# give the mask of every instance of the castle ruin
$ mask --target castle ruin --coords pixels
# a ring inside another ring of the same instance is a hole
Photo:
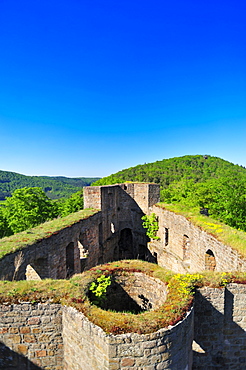
[[[178,370],[199,369],[246,369],[246,310],[245,306],[246,286],[239,284],[231,284],[225,288],[202,288],[196,294],[195,306],[191,313],[180,323],[173,327],[146,337],[139,337],[135,334],[112,336],[105,335],[100,328],[94,326],[76,310],[58,305],[26,303],[0,307],[0,369],[9,370],[13,369],[26,370],[32,369],[77,370],[93,369],[98,370],[138,369],[151,370],[174,369]],[[222,243],[212,236],[183,217],[158,206],[159,198],[159,186],[155,184],[137,183],[128,183],[115,185],[84,188],[84,200],[85,208],[93,208],[97,210],[93,215],[23,249],[6,255],[0,259],[0,280],[46,279],[65,279],[103,263],[125,259],[140,259],[158,264],[177,273],[193,273],[206,270],[215,271],[246,271],[246,260],[228,245]],[[149,240],[142,225],[142,215],[155,213],[159,221],[158,240]],[[99,357],[98,347],[106,360],[102,368],[102,361],[94,362],[89,357],[90,350],[93,358]],[[160,345],[166,342],[173,349],[168,352]],[[82,357],[86,351],[87,358]],[[185,348],[184,354],[180,348]]]

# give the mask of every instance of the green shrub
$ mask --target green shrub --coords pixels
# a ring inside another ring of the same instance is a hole
[[[159,227],[157,218],[154,212],[150,215],[145,215],[141,218],[143,221],[142,226],[147,229],[146,232],[146,234],[149,238],[158,240],[160,239],[157,235],[157,234]]]
[[[111,284],[111,277],[109,276],[105,276],[103,273],[102,275],[92,282],[89,288],[89,289],[93,294],[93,296],[92,303],[100,306],[105,299],[106,299],[106,295],[107,289]]]

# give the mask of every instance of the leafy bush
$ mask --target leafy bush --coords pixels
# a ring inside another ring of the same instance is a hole
[[[103,273],[101,276],[96,279],[96,281],[93,281],[90,286],[89,289],[93,294],[94,296],[92,299],[92,303],[100,306],[105,299],[106,299],[106,295],[107,289],[111,284],[111,277],[109,276],[105,276]]]
[[[6,219],[8,227],[14,234],[19,232],[38,225],[46,221],[54,218],[57,214],[54,206],[51,200],[44,193],[41,188],[35,187],[33,188],[26,188],[18,189],[14,191],[11,197],[7,198],[4,204],[3,209],[3,214]]]
[[[143,221],[142,226],[147,229],[146,231],[146,235],[150,238],[158,240],[160,239],[157,235],[157,234],[159,227],[157,218],[154,212],[150,216],[146,215],[145,215],[141,218]]]

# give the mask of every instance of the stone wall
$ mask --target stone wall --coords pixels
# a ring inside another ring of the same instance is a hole
[[[167,294],[167,289],[165,284],[160,280],[149,276],[143,273],[137,272],[130,273],[123,275],[116,272],[112,276],[111,285],[108,287],[105,301],[101,307],[120,312],[129,311],[137,313],[147,310],[155,310],[165,302]]]
[[[159,185],[152,183],[154,184],[148,183],[128,183],[124,184],[121,184],[122,189],[132,197],[138,205],[142,211],[143,213],[148,214],[149,210],[152,206],[160,201],[160,189]]]
[[[175,326],[167,329],[162,329],[155,333],[142,335],[134,333],[115,335],[108,335],[100,328],[91,323],[84,315],[69,307],[64,309],[64,327],[63,331],[64,345],[64,370],[118,370],[123,369],[128,370],[132,369],[159,370],[169,369],[176,370],[187,370],[191,369],[192,363],[192,356],[191,345],[193,337],[193,311],[181,322]]]
[[[102,210],[90,217],[61,230],[54,235],[28,246],[21,251],[9,254],[0,259],[0,279],[5,280],[54,278],[59,279],[66,278],[99,264],[116,260],[137,258],[157,263],[162,266],[177,272],[184,273],[188,272],[192,273],[205,270],[225,271],[246,271],[246,259],[241,256],[229,246],[225,245],[208,233],[193,224],[184,217],[154,205],[159,199],[159,186],[155,184],[134,183],[84,188],[86,206],[97,207]],[[141,217],[145,213],[155,212],[159,221],[158,241],[151,241],[147,247],[148,239],[142,225]]]
[[[107,193],[109,194],[116,189],[121,189],[129,195],[138,205],[142,211],[146,214],[149,212],[149,208],[160,201],[160,189],[159,185],[155,184],[147,183],[126,183],[122,184],[118,184],[105,186],[92,186],[84,187],[84,208],[92,208],[101,210],[104,204],[105,200],[103,196],[103,189],[107,189]]]
[[[123,190],[121,186],[109,186],[101,187],[102,207],[102,232],[103,262],[113,261],[114,260],[138,258],[140,246],[147,252],[147,239],[145,231],[142,226],[142,222],[141,218],[144,213],[134,199],[130,196],[126,190],[131,190],[133,184],[127,184]]]
[[[238,284],[230,284],[225,288],[221,289],[217,289],[205,287],[198,291],[195,298],[194,343],[194,353],[193,370],[219,369],[224,370],[241,370],[246,368],[246,308],[245,304],[246,300],[246,285]]]
[[[110,370],[131,369],[162,370],[166,369],[179,370],[205,370],[210,369],[233,370],[240,370],[245,369],[246,363],[246,285],[232,283],[222,289],[205,287],[197,291],[194,308],[183,321],[172,327],[160,330],[154,333],[142,335],[134,333],[115,335],[107,334],[100,328],[89,321],[84,315],[73,308],[54,304],[36,304],[26,303],[0,306],[0,370],[39,370],[43,369],[62,370]],[[193,330],[194,328],[193,359],[192,354]]]
[[[42,369],[63,370],[63,350],[62,327],[62,310],[60,305],[54,304],[41,304],[21,303],[23,304],[4,305],[0,305],[0,369],[5,370],[34,370]]]
[[[110,348],[109,349],[105,338],[106,336],[103,330],[89,321],[84,315],[73,308],[69,307],[63,307],[63,330],[64,352],[64,370],[107,370],[109,369],[108,365]]]
[[[123,259],[139,258],[152,260],[145,257],[149,255],[147,247],[147,239],[145,231],[142,226],[143,209],[147,212],[148,206],[159,199],[159,186],[152,184],[123,184],[114,186],[90,187],[84,188],[85,196],[85,207],[95,207],[101,209],[101,211],[68,227],[60,230],[56,233],[17,252],[9,254],[0,259],[0,280],[42,279],[46,278],[63,279],[102,263]]]
[[[142,226],[142,222],[141,217],[148,212],[150,206],[159,201],[159,186],[155,184],[137,183],[128,183],[124,184],[94,187],[84,187],[84,201],[85,207],[91,207],[100,209],[102,213],[102,221],[100,227],[100,240],[99,244],[100,252],[100,263],[121,259],[141,258],[145,259],[149,254],[147,247],[147,239],[145,231]]]
[[[193,224],[183,216],[156,206],[153,206],[153,212],[158,216],[159,226],[158,234],[160,241],[152,241],[149,246],[151,253],[156,255],[158,264],[163,267],[168,268],[176,272],[183,273],[188,272],[193,273],[205,270],[226,271],[246,271],[246,259],[242,257],[234,250],[229,246],[224,244],[211,235]]]
[[[84,187],[83,191],[84,203],[84,207],[85,209],[89,208],[101,210],[101,187],[97,186],[86,186],[88,187]]]
[[[81,260],[86,254],[86,264],[87,268],[97,265],[100,253],[99,248],[99,225],[101,221],[101,214],[100,212],[90,217],[82,220],[72,225],[61,230],[55,234],[40,241],[28,246],[22,250],[14,253],[9,254],[0,259],[0,280],[15,280],[47,278],[59,279],[63,279],[68,277],[75,273],[81,273]]]
[[[161,280],[153,278],[145,274],[138,272],[134,272],[136,273],[132,273],[130,277],[122,275],[119,276],[119,283],[123,288],[126,293],[138,304],[144,309],[150,309],[155,310],[165,302],[167,294],[167,289],[165,284]]]

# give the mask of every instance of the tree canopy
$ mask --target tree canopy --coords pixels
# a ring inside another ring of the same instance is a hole
[[[233,227],[246,231],[246,170],[243,166],[236,165],[219,158],[206,155],[188,155],[186,156],[173,158],[155,162],[126,169],[101,179],[92,185],[104,185],[128,181],[147,182],[154,182],[161,185],[161,201],[168,203],[182,203],[192,207],[208,208],[210,215],[215,218]]]
[[[81,189],[81,190],[71,195],[71,197],[67,199],[63,200],[59,200],[57,204],[58,206],[58,212],[61,217],[67,216],[67,215],[78,211],[82,209],[83,209],[83,189]]]
[[[161,201],[168,203],[182,203],[192,207],[208,208],[209,214],[213,217],[233,227],[246,231],[246,168],[233,164],[217,157],[197,155],[172,158],[126,169],[97,181],[92,185],[105,185],[129,181],[144,182],[155,182],[161,185]],[[67,199],[52,200],[47,197],[47,193],[40,187],[24,187],[13,192],[12,196],[7,198],[0,206],[0,238],[32,227],[58,216],[64,217],[83,208],[83,194],[81,188]],[[69,183],[69,179],[64,181]]]
[[[46,221],[54,218],[57,214],[56,209],[53,203],[45,194],[42,189],[37,187],[27,188],[18,189],[13,192],[12,197],[8,197],[5,202],[3,208],[3,214],[7,222],[8,228],[14,233],[16,233],[24,230],[38,225]]]
[[[25,187],[25,188],[15,190],[10,198],[9,196],[4,203],[3,201],[0,207],[0,238],[20,232],[38,225],[46,221],[59,217],[63,217],[69,214],[77,211],[83,209],[83,189],[75,193],[68,199],[54,200],[49,199],[41,188],[37,187],[29,188]]]
[[[57,177],[41,176],[27,176],[13,172],[5,171],[0,171],[0,200],[4,200],[5,198],[10,196],[17,189],[28,187],[40,187],[50,199],[54,199],[67,198],[72,194],[80,190],[84,186],[88,186],[99,178],[87,178],[83,177],[77,178],[70,178],[61,176]]]

